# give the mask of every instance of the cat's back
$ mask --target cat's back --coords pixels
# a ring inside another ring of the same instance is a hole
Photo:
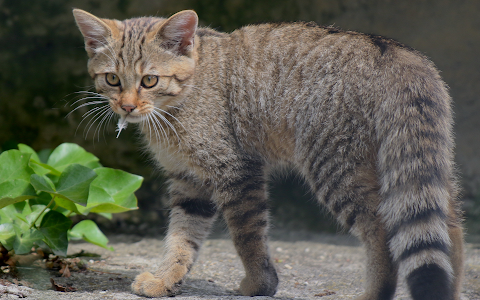
[[[376,59],[385,56],[393,55],[401,51],[405,51],[413,53],[414,55],[421,56],[417,51],[399,42],[382,36],[342,30],[331,26],[320,26],[313,22],[292,22],[290,23],[269,23],[253,25],[249,25],[236,30],[229,35],[231,40],[230,45],[233,53],[241,53],[243,57],[247,57],[252,54],[251,59],[265,58],[274,59],[283,58],[291,61],[300,57],[309,58],[311,62],[315,55],[323,54],[326,55],[334,55],[335,58],[342,60],[342,54],[357,55],[361,53],[363,55],[355,57],[364,60],[369,59]],[[270,56],[258,56],[258,54],[264,54]]]
[[[355,136],[364,140],[375,135],[374,128],[379,125],[376,121],[390,114],[389,109],[385,110],[385,104],[391,101],[397,102],[389,104],[390,112],[396,109],[400,111],[411,106],[410,94],[427,93],[427,89],[441,90],[445,95],[439,99],[441,106],[448,107],[449,98],[437,71],[431,62],[417,51],[398,42],[384,37],[319,26],[314,23],[292,23],[264,24],[247,26],[230,33],[227,45],[229,58],[227,91],[233,112],[233,121],[240,141],[245,141],[243,146],[265,153],[278,153],[278,157],[292,157],[304,143],[300,141],[305,137],[312,139],[318,136],[319,132],[328,130],[329,134],[351,136],[351,126],[341,124],[353,124],[362,131]],[[288,149],[281,154],[278,149]]]

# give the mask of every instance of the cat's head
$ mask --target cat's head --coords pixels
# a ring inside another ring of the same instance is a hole
[[[139,18],[122,21],[105,19],[101,19],[83,10],[74,9],[73,13],[78,26],[85,39],[85,47],[89,57],[88,68],[89,74],[94,78],[97,92],[108,98],[111,109],[127,122],[135,123],[146,119],[148,115],[155,113],[155,107],[162,109],[175,105],[187,85],[188,80],[194,73],[196,53],[195,49],[194,38],[198,22],[198,18],[195,12],[190,10],[180,12],[167,19],[159,18]]]

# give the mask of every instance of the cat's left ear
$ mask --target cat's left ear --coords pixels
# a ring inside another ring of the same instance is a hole
[[[164,47],[178,54],[189,56],[193,50],[195,33],[198,25],[198,15],[192,10],[187,10],[176,13],[166,21],[162,25],[156,34],[156,37],[160,39],[162,48]]]

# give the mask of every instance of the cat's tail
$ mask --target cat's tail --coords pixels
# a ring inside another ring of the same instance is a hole
[[[423,70],[405,68],[393,76],[399,76],[388,82],[402,83],[402,87],[391,87],[384,101],[379,105],[376,121],[376,131],[379,144],[378,161],[381,201],[378,212],[386,225],[389,246],[393,260],[398,266],[400,275],[405,277],[413,299],[418,300],[449,300],[454,299],[454,268],[450,259],[450,252],[452,248],[452,242],[449,236],[448,220],[452,213],[452,206],[456,185],[454,177],[452,124],[451,101],[445,85],[433,67],[423,67]]]

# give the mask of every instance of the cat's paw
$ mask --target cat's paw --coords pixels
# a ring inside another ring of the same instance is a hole
[[[148,272],[144,272],[136,277],[132,284],[132,288],[133,292],[139,295],[151,297],[173,296],[180,293],[180,289],[181,283],[176,283],[170,286],[166,285],[164,280],[156,277],[152,274]]]
[[[270,280],[264,280],[267,278],[263,278],[259,280],[253,280],[249,277],[245,277],[241,282],[239,291],[242,295],[247,296],[273,296],[276,292],[277,287],[278,283],[278,279]]]

